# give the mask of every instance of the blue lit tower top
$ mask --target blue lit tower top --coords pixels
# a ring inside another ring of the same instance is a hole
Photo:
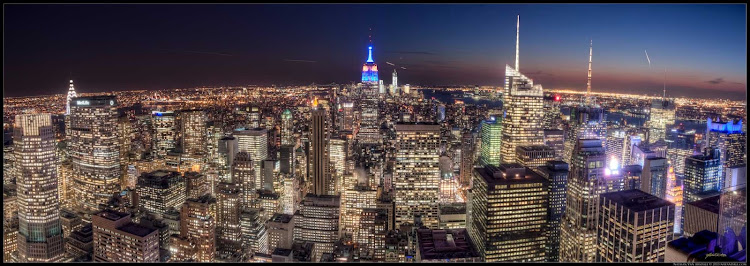
[[[378,71],[377,66],[374,62],[372,54],[372,50],[373,50],[371,34],[370,35],[370,43],[368,47],[368,57],[365,63],[362,68],[362,77],[361,82],[367,84],[378,84],[379,81],[378,76]]]
[[[366,62],[362,68],[362,83],[373,84],[378,84],[378,71],[377,66],[374,62],[372,55],[372,48],[371,44],[368,48],[368,58]]]

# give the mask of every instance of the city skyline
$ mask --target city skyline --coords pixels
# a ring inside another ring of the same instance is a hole
[[[549,89],[585,90],[589,42],[594,41],[592,91],[652,94],[663,86],[665,66],[667,96],[714,97],[719,93],[725,98],[740,99],[746,95],[746,53],[743,5],[603,5],[383,5],[9,5],[6,18],[5,97],[62,94],[66,80],[75,79],[78,93],[143,89],[147,90],[209,86],[271,85],[300,85],[357,82],[357,67],[367,56],[370,28],[373,34],[373,54],[383,73],[399,70],[402,82],[425,86],[446,85],[476,85],[503,86],[502,66],[513,62],[513,19],[521,15],[520,46],[521,72]],[[367,19],[369,14],[393,16],[393,20]]]

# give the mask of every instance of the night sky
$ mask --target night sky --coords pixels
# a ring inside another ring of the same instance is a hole
[[[747,50],[746,37],[746,7],[742,4],[655,4],[629,5],[607,4],[593,5],[559,4],[508,5],[502,4],[442,5],[413,4],[409,5],[232,5],[228,4],[162,5],[4,5],[4,94],[9,97],[66,93],[68,79],[74,78],[78,93],[119,90],[183,88],[201,86],[264,85],[300,85],[357,82],[367,54],[368,28],[373,28],[374,56],[383,82],[390,85],[392,68],[386,61],[407,69],[399,71],[399,83],[419,85],[503,85],[505,64],[513,65],[516,15],[520,13],[520,70],[547,89],[568,88],[585,90],[589,39],[593,39],[593,91],[661,94],[665,66],[667,70],[667,95],[744,99],[746,94]],[[651,68],[643,50],[648,50]]]

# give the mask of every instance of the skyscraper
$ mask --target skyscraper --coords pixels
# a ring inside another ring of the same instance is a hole
[[[399,91],[398,88],[398,76],[395,68],[392,75],[391,94],[393,96],[397,95]]]
[[[370,85],[378,85],[378,69],[373,59],[372,53],[373,47],[371,43],[368,47],[368,58],[363,65],[362,70],[362,75],[361,82]]]
[[[667,177],[668,169],[666,158],[660,157],[645,158],[641,180],[641,190],[661,198],[666,198],[668,181]]]
[[[555,160],[555,151],[551,147],[544,145],[522,145],[516,147],[516,163],[520,164],[526,167],[534,168],[539,167],[545,165],[549,161]]]
[[[721,156],[719,149],[714,148],[704,150],[703,154],[691,156],[685,159],[684,194],[684,202],[691,202],[699,200],[708,192],[714,191],[718,192],[722,189],[723,185],[721,173],[722,173]]]
[[[742,129],[743,121],[729,121],[725,122],[717,121],[713,121],[708,117],[707,124],[707,128],[705,136],[705,143],[704,147],[717,147],[721,153],[722,175],[725,175],[725,169],[735,166],[742,165],[746,165],[746,154],[747,138],[746,133]]]
[[[176,172],[162,170],[158,170],[153,172],[143,174],[138,178],[138,182],[136,188],[136,193],[138,196],[138,203],[139,207],[153,214],[160,218],[171,209],[179,209],[186,199],[185,186],[185,182],[180,173]]]
[[[473,186],[470,192],[470,209],[471,221],[468,227],[471,238],[476,243],[479,254],[485,262],[545,262],[546,245],[547,239],[546,231],[548,220],[548,181],[533,171],[518,164],[502,164],[498,167],[490,166],[475,169]]]
[[[518,27],[520,26],[520,17],[517,26],[516,51],[515,69],[506,64],[505,83],[503,97],[504,116],[502,120],[502,149],[501,147],[502,161],[505,163],[511,163],[515,162],[515,152],[516,146],[525,145],[543,144],[543,130],[542,126],[543,112],[543,90],[540,84],[534,85],[532,79],[528,78],[520,72],[519,65]]]
[[[109,210],[105,210],[92,216],[93,232],[93,253],[92,257],[94,262],[127,262],[131,263],[140,262],[159,262],[159,239],[158,230],[131,222],[131,214]]]
[[[569,180],[567,187],[565,212],[561,222],[560,249],[559,258],[560,262],[594,262],[596,257],[596,242],[597,204],[600,194],[624,190],[624,179],[617,163],[607,166],[605,163],[606,159],[605,150],[600,139],[579,139],[573,152]]]
[[[674,102],[664,98],[660,99],[656,99],[652,100],[650,112],[650,117],[648,123],[649,132],[648,143],[653,143],[661,139],[665,139],[667,125],[675,124],[675,106]]]
[[[153,138],[153,149],[154,157],[159,158],[164,158],[169,150],[176,148],[177,133],[176,122],[176,117],[175,113],[170,111],[166,112],[152,111]]]
[[[481,146],[480,163],[483,165],[489,165],[498,166],[501,162],[501,158],[502,130],[502,121],[496,121],[494,116],[487,120],[482,122],[481,129]]]
[[[181,217],[180,222],[180,236],[193,245],[194,249],[185,253],[193,254],[195,262],[210,262],[214,260],[216,251],[216,199],[207,194],[200,197],[188,199],[182,207],[180,213]]]
[[[311,137],[311,164],[313,187],[312,192],[317,195],[333,195],[334,191],[329,189],[332,181],[330,177],[329,160],[329,152],[328,147],[330,139],[328,125],[326,118],[326,112],[322,105],[319,105],[317,99],[313,103],[311,131],[310,133]]]
[[[675,205],[668,201],[642,191],[633,189],[629,190],[601,194],[597,209],[596,231],[597,251],[597,262],[664,262],[665,250],[667,243],[672,240],[675,217]]]
[[[396,137],[396,162],[393,169],[393,186],[395,190],[396,218],[396,224],[413,223],[415,216],[420,215],[424,225],[431,228],[435,228],[439,225],[438,216],[438,198],[440,175],[439,163],[440,131],[440,126],[435,124],[404,124],[400,123],[395,125]]]
[[[218,242],[217,249],[231,253],[239,253],[241,250],[240,212],[242,208],[241,195],[242,191],[238,184],[226,183],[221,182],[216,186],[216,234]]]
[[[71,100],[77,97],[77,95],[74,88],[73,81],[74,80],[70,80],[69,89],[66,100],[66,113],[64,114],[69,115],[70,113],[70,104]]]
[[[544,144],[554,149],[555,155],[556,160],[562,160],[564,154],[565,148],[565,135],[563,130],[555,129],[545,129],[543,135],[544,140]]]
[[[119,155],[119,147],[117,129],[117,101],[115,96],[94,96],[92,97],[79,97],[71,102],[70,126],[70,135],[67,136],[69,153],[71,164],[73,181],[71,185],[74,191],[73,198],[75,202],[74,206],[77,212],[84,213],[83,220],[90,221],[91,214],[98,211],[100,203],[105,203],[116,193],[120,193],[120,185],[121,171]]]
[[[264,160],[268,159],[268,131],[265,129],[255,129],[235,130],[234,135],[238,140],[238,152],[247,152],[255,164],[255,185],[262,184],[261,175],[262,164]]]
[[[461,137],[461,146],[460,169],[460,173],[459,182],[462,187],[467,188],[470,186],[472,175],[474,163],[474,155],[475,147],[474,134],[471,132],[464,132]]]
[[[23,114],[16,115],[13,135],[14,153],[17,160],[16,169],[18,173],[16,182],[18,222],[17,247],[19,262],[60,262],[64,254],[63,239],[59,213],[60,204],[58,198],[58,182],[55,164],[55,140],[50,114]]]
[[[302,202],[301,210],[296,215],[297,224],[295,224],[294,235],[295,241],[309,241],[315,243],[315,253],[313,256],[313,261],[318,262],[324,253],[332,253],[335,243],[339,238],[340,196],[307,194],[305,198]]]
[[[560,228],[562,216],[565,212],[566,204],[566,188],[569,172],[569,165],[562,161],[548,161],[546,165],[533,169],[547,180],[549,185],[547,190],[549,200],[548,215],[546,252],[547,262],[559,262]]]
[[[192,156],[197,156],[200,158],[204,155],[206,148],[207,141],[206,137],[207,127],[207,119],[205,113],[201,110],[192,110],[180,112],[182,127],[181,125],[182,133],[182,147],[185,154]]]
[[[285,109],[281,115],[282,126],[281,129],[281,146],[291,146],[295,145],[294,130],[294,122],[292,114],[289,109]]]

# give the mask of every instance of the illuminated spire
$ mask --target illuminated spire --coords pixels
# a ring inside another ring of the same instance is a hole
[[[515,70],[519,72],[520,72],[519,65],[519,37],[520,19],[520,15],[518,15],[517,20],[517,29],[516,44],[515,63]]]
[[[66,115],[69,115],[70,113],[70,103],[71,99],[77,97],[77,95],[74,88],[73,81],[74,80],[70,80],[69,89],[67,96],[66,109]]]
[[[591,92],[591,84],[592,66],[592,50],[593,42],[591,39],[590,50],[589,58],[588,71],[587,90],[586,95],[589,96],[590,96]]]
[[[372,58],[372,51],[373,47],[371,46],[369,46],[368,49],[368,58],[366,62],[368,63],[372,63],[375,61]]]
[[[662,101],[664,101],[666,97],[666,73],[667,69],[665,68],[664,72],[664,76],[663,91],[663,96]]]

